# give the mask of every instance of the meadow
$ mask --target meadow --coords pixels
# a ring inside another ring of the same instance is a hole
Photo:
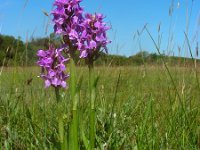
[[[157,35],[153,34],[151,26],[145,23],[143,27],[135,32],[133,36],[134,44],[138,46],[137,53],[129,57],[124,56],[107,54],[107,46],[111,42],[106,35],[107,30],[111,29],[110,25],[104,22],[104,16],[98,13],[92,14],[83,11],[80,0],[66,1],[56,0],[51,14],[44,10],[40,11],[53,23],[54,32],[47,37],[34,39],[34,35],[30,40],[27,33],[26,42],[11,36],[0,35],[0,150],[24,150],[28,149],[35,150],[150,150],[164,149],[168,150],[175,149],[196,150],[200,149],[200,87],[198,35],[198,30],[191,41],[190,24],[193,8],[193,2],[186,10],[185,31],[175,31],[176,22],[173,20],[180,5],[175,6],[173,0],[169,9],[169,30],[167,35],[168,39],[164,38],[164,43],[167,47],[163,49],[163,34],[167,32],[162,27],[160,22],[157,27]],[[144,41],[148,39],[152,42],[154,54],[143,50]],[[114,34],[113,44],[108,50],[117,53],[120,48]],[[176,43],[175,33],[182,32],[183,44]],[[49,20],[44,30],[48,30]],[[68,85],[65,90],[66,81]],[[28,2],[25,2],[24,9]]]
[[[128,66],[126,67],[95,67],[95,73],[99,78],[96,90],[95,110],[96,114],[95,129],[96,127],[95,144],[96,149],[108,150],[137,149],[141,150],[148,149],[199,149],[200,141],[200,113],[199,102],[200,98],[199,87],[197,80],[200,77],[195,74],[200,70],[196,70],[192,67],[169,67],[170,75],[164,66],[150,66],[146,65],[135,67]],[[4,67],[1,73],[0,78],[0,149],[63,149],[63,144],[68,146],[70,139],[70,125],[72,121],[72,102],[70,99],[70,89],[62,89],[61,94],[61,102],[57,103],[55,94],[53,88],[45,89],[43,80],[37,77],[40,73],[39,67],[8,67]],[[85,146],[89,137],[89,107],[88,80],[88,67],[77,67],[77,74],[78,78],[84,77],[80,88],[80,97],[78,103],[78,142],[81,149],[87,149]]]

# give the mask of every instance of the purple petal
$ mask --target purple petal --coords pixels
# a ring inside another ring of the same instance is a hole
[[[95,41],[93,40],[91,40],[89,46],[92,50],[93,49],[97,47],[97,45]]]
[[[66,69],[66,68],[64,64],[60,64],[59,67],[61,71],[65,71]]]
[[[83,51],[81,51],[80,58],[86,58],[88,55],[87,51],[85,50]]]
[[[46,55],[45,51],[44,50],[40,50],[37,52],[37,56],[41,57],[45,57]]]
[[[48,72],[50,78],[51,78],[57,74],[52,70]]]
[[[65,81],[62,81],[61,84],[62,87],[65,88],[67,87],[67,85]]]
[[[59,82],[58,78],[54,77],[52,81],[52,86],[53,84],[56,88],[59,84]]]
[[[50,87],[51,83],[49,80],[45,80],[45,88],[46,88]]]

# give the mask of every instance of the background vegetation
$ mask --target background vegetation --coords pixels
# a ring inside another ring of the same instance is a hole
[[[4,65],[5,66],[11,66],[15,65],[20,66],[35,66],[38,58],[36,57],[37,50],[42,49],[48,49],[49,45],[48,47],[50,41],[54,43],[55,45],[59,46],[61,42],[61,39],[60,39],[53,34],[51,34],[50,37],[40,38],[35,39],[33,38],[25,43],[20,39],[20,37],[17,39],[11,36],[4,35],[0,35],[0,66]],[[108,66],[129,66],[127,65],[135,66],[147,64],[154,65],[161,65],[162,63],[162,58],[167,59],[165,60],[169,63],[167,64],[172,66],[176,65],[181,66],[189,66],[193,65],[193,62],[191,58],[183,58],[175,56],[169,56],[163,55],[165,54],[160,55],[156,53],[150,53],[146,51],[141,50],[141,51],[132,56],[128,57],[124,56],[107,54],[103,52],[102,52],[100,58],[96,61],[96,65],[103,66],[101,65]],[[77,62],[77,65],[81,65],[85,66],[84,61],[80,62]],[[199,63],[199,61],[196,62]]]

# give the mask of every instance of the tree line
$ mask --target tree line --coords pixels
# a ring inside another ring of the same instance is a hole
[[[50,42],[55,44],[56,45],[60,45],[62,41],[62,39],[61,39],[53,34],[52,33],[49,37],[39,38],[33,38],[29,41],[27,42],[23,42],[20,37],[16,38],[12,36],[4,35],[0,35],[0,66],[4,65],[5,66],[31,66],[36,65],[37,59],[38,59],[36,55],[38,49],[48,49],[49,45]],[[129,57],[119,55],[115,55],[107,54],[103,52],[101,52],[100,56],[96,62],[95,61],[96,65],[115,66],[129,66],[127,65],[135,66],[148,64],[149,65],[159,65],[163,63],[163,60],[167,62],[170,65],[192,65],[194,61],[190,58],[185,58],[173,56],[158,55],[157,53],[150,53],[146,51],[141,51],[137,53],[136,54]],[[81,65],[85,65],[84,61],[78,62],[78,53],[77,55],[77,64],[83,66]]]

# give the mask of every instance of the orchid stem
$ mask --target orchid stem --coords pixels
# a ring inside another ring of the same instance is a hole
[[[55,90],[56,100],[58,104],[61,100],[60,92],[60,88],[56,87],[55,86]]]
[[[94,69],[93,65],[89,65],[89,82],[90,98],[90,127],[89,131],[90,135],[90,150],[94,150],[95,146],[95,97],[96,97],[95,93],[94,78]]]
[[[79,115],[78,112],[77,108],[78,109],[79,93],[77,89],[77,85],[76,72],[76,67],[73,59],[71,59],[70,62],[70,87],[71,91],[70,95],[71,93],[71,98],[73,102],[73,106],[72,110],[73,115],[71,127],[71,136],[72,142],[71,140],[71,145],[70,149],[77,150],[79,149],[78,134],[78,119]]]

